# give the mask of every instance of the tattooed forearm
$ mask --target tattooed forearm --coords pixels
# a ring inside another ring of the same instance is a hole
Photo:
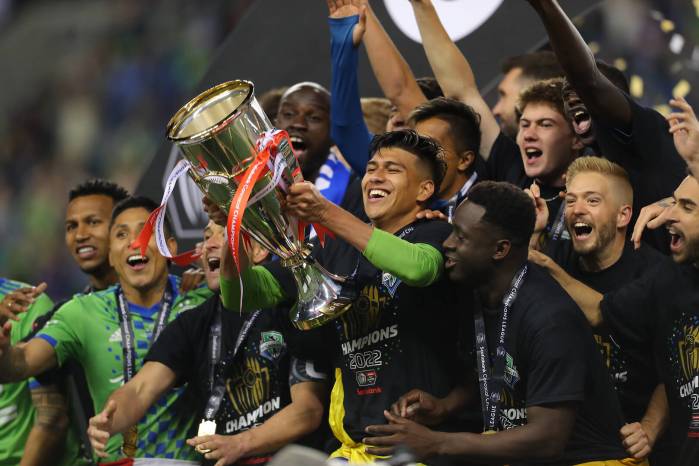
[[[36,414],[35,425],[45,428],[53,430],[61,431],[66,429],[68,425],[68,409],[66,399],[56,386],[51,385],[34,389],[31,391],[32,401],[36,410]]]

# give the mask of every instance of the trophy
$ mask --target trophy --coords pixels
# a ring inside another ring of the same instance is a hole
[[[298,291],[297,303],[291,311],[291,320],[298,329],[306,330],[320,326],[337,317],[348,309],[354,297],[348,287],[341,286],[348,280],[329,273],[309,255],[311,250],[302,242],[304,226],[281,210],[288,186],[304,179],[286,132],[275,130],[254,96],[254,85],[249,81],[236,80],[220,84],[202,93],[183,106],[170,120],[167,127],[167,137],[177,145],[189,165],[188,174],[207,197],[229,212],[228,239],[233,249],[232,237],[238,238],[237,224],[247,234],[280,258],[282,264],[292,272]],[[316,225],[316,231],[321,238],[321,227]],[[237,264],[237,250],[232,250],[233,254]]]

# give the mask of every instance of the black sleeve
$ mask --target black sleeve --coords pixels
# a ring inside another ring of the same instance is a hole
[[[605,294],[600,306],[604,322],[616,338],[620,339],[619,344],[623,347],[625,343],[636,345],[651,342],[654,333],[653,304],[653,298],[659,277],[664,273],[673,273],[666,267],[660,267],[652,272],[644,275],[616,291]]]
[[[295,302],[295,298],[297,295],[297,290],[296,283],[290,270],[282,265],[280,260],[275,260],[263,265],[274,277],[279,283],[283,291],[285,296],[290,297],[288,302],[282,303],[282,305],[291,305]]]
[[[151,347],[144,361],[152,361],[162,363],[173,371],[177,377],[176,385],[178,386],[195,379],[201,366],[207,363],[196,359],[202,355],[208,354],[207,342],[209,341],[208,334],[210,325],[208,317],[210,313],[200,306],[184,312],[166,326]]]
[[[443,251],[443,243],[451,233],[452,227],[448,222],[441,220],[424,220],[416,223],[413,231],[405,236],[405,239],[410,242],[415,244],[420,243],[429,245],[441,252]]]
[[[572,309],[558,313],[554,321],[526,333],[525,337],[528,341],[529,349],[527,359],[529,367],[527,373],[527,406],[533,406],[572,401],[583,401],[585,397],[585,387],[587,376],[587,363],[585,338],[592,338],[583,321],[576,318],[577,309]]]
[[[487,178],[496,181],[506,181],[518,185],[520,184],[521,178],[525,177],[519,148],[515,141],[501,132],[496,139],[491,149],[490,155],[486,163]]]

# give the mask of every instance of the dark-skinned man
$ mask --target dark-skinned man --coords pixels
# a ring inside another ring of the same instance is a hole
[[[447,398],[450,405],[460,406],[461,393],[455,390],[449,371],[454,367],[449,357],[455,353],[454,292],[440,279],[442,268],[441,244],[450,229],[446,222],[431,220],[415,221],[416,214],[425,207],[439,187],[444,168],[440,149],[434,141],[406,130],[377,135],[372,144],[372,156],[362,181],[364,210],[372,222],[368,224],[320,196],[310,183],[293,184],[287,197],[287,212],[309,222],[318,222],[335,233],[337,240],[329,240],[324,248],[317,247],[314,254],[318,262],[333,273],[353,277],[358,297],[346,313],[320,329],[323,334],[322,353],[328,354],[335,371],[335,380],[330,403],[330,426],[341,447],[331,455],[359,464],[375,461],[376,457],[361,443],[365,426],[383,421],[382,410],[409,389],[432,387],[436,396]],[[272,306],[296,296],[296,287],[289,273],[278,266],[243,268],[244,310]],[[229,262],[225,266],[221,284],[223,303],[232,310],[238,308],[239,294],[237,273]],[[219,223],[225,222],[225,213],[210,205],[209,214]],[[440,309],[439,316],[425,317],[423,309]]]
[[[89,434],[95,451],[102,452],[110,436],[138,422],[162,395],[173,387],[185,383],[194,393],[203,419],[210,399],[220,404],[208,421],[217,424],[214,431],[189,439],[188,443],[217,466],[232,464],[265,464],[275,450],[315,430],[321,422],[326,376],[316,371],[313,362],[290,357],[290,323],[284,309],[260,312],[251,315],[222,311],[219,298],[216,294],[200,306],[182,315],[167,326],[148,354],[144,366],[133,379],[110,395],[104,410],[90,420]],[[210,222],[205,229],[202,251],[203,264],[209,290],[218,291],[221,256],[225,244],[223,227]],[[249,255],[254,264],[262,263],[270,254],[254,242]],[[211,352],[218,353],[217,370],[211,368]],[[242,334],[241,344],[236,343]]]
[[[463,342],[470,370],[478,373],[485,434],[437,432],[398,415],[386,412],[389,425],[369,426],[367,433],[378,437],[364,439],[386,453],[395,445],[405,444],[421,458],[439,454],[453,455],[461,459],[496,464],[553,464],[568,465],[599,461],[606,465],[619,465],[626,455],[617,436],[623,420],[620,409],[590,330],[575,304],[543,270],[527,261],[528,243],[535,224],[535,212],[531,201],[523,191],[508,183],[481,182],[472,189],[467,200],[456,210],[452,233],[444,243],[445,268],[450,280],[473,291],[473,323],[462,326],[465,331]]]
[[[212,295],[208,289],[198,289],[184,294],[178,293],[179,283],[177,278],[168,274],[168,263],[157,251],[154,237],[149,243],[144,256],[132,246],[151,211],[157,207],[157,203],[145,198],[127,198],[116,205],[110,218],[109,259],[119,278],[119,286],[102,291],[77,296],[60,308],[36,337],[25,343],[11,346],[6,333],[0,334],[0,378],[4,381],[22,380],[65,363],[69,359],[74,359],[83,367],[96,412],[101,410],[109,394],[134,375],[141,366],[143,357],[166,323],[182,312],[195,306]],[[184,443],[193,422],[193,413],[188,413],[191,403],[184,399],[180,390],[168,392],[159,402],[156,408],[143,417],[137,429],[128,430],[124,436],[114,436],[106,447],[107,458],[114,460],[128,456],[142,458],[160,457],[181,464],[197,459],[197,454]],[[172,251],[177,252],[174,237],[168,236],[168,245]]]

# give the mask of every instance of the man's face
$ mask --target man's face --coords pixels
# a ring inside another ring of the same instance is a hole
[[[444,151],[445,160],[447,167],[445,175],[441,185],[440,198],[444,192],[447,196],[453,195],[454,190],[458,190],[461,186],[460,179],[458,178],[459,172],[465,172],[471,164],[463,160],[459,155],[454,139],[450,130],[451,128],[448,122],[435,117],[420,122],[416,124],[415,129],[420,135],[431,137],[437,141]]]
[[[109,268],[108,256],[109,252],[109,225],[113,203],[112,197],[100,194],[96,194],[77,197],[68,203],[66,212],[65,225],[65,241],[69,251],[82,271],[87,274],[95,274]]]
[[[210,220],[204,231],[204,243],[202,249],[202,260],[208,288],[215,291],[219,289],[220,270],[221,262],[221,256],[225,242],[224,235],[224,227],[218,225]]]
[[[398,131],[400,130],[409,129],[405,118],[401,114],[398,110],[396,106],[391,106],[388,120],[386,124],[386,132]]]
[[[167,260],[157,250],[155,235],[152,236],[147,247],[145,256],[141,256],[139,250],[130,247],[131,243],[137,238],[145,223],[150,213],[144,208],[137,207],[124,210],[115,218],[110,231],[110,238],[109,259],[110,263],[115,270],[122,286],[138,290],[147,290],[161,281],[168,274]],[[168,244],[172,253],[176,253],[176,245],[174,239],[170,237]]]
[[[295,153],[299,160],[302,169],[309,167],[316,169],[320,166],[327,156],[331,147],[330,130],[329,99],[327,95],[319,90],[309,86],[304,86],[284,97],[280,103],[276,121],[277,127],[288,132]]]
[[[560,179],[565,172],[568,166],[574,159],[580,144],[564,116],[547,103],[530,103],[525,108],[519,123],[519,131],[517,135],[517,143],[520,149],[526,175],[531,178],[540,180],[545,183],[550,184]]]
[[[565,219],[575,252],[582,256],[599,253],[612,246],[617,235],[624,236],[626,223],[621,223],[623,219],[620,215],[621,204],[611,187],[612,181],[599,173],[591,172],[583,172],[578,174],[568,183],[565,201]]]
[[[476,284],[492,264],[492,257],[495,251],[496,239],[491,228],[481,220],[486,210],[481,206],[466,200],[456,210],[452,225],[453,231],[443,244],[445,260],[445,270],[450,280],[457,283],[470,284]]]
[[[418,157],[402,149],[396,148],[382,148],[368,162],[366,172],[362,180],[363,201],[366,214],[377,226],[385,225],[393,220],[404,217],[414,211],[432,195],[432,181],[425,181],[424,169],[420,166]]]
[[[583,102],[568,82],[563,86],[563,99],[566,116],[571,123],[574,131],[580,139],[586,145],[594,144],[595,138],[591,115],[589,113]]]
[[[522,68],[513,68],[504,76],[498,87],[499,100],[492,110],[493,114],[497,118],[503,133],[514,139],[517,135],[518,127],[515,109],[519,95],[526,85],[532,81],[522,78]]]
[[[670,208],[666,225],[671,237],[670,249],[675,263],[690,263],[699,264],[699,183],[693,176],[688,176],[675,191],[674,196],[675,204]]]

